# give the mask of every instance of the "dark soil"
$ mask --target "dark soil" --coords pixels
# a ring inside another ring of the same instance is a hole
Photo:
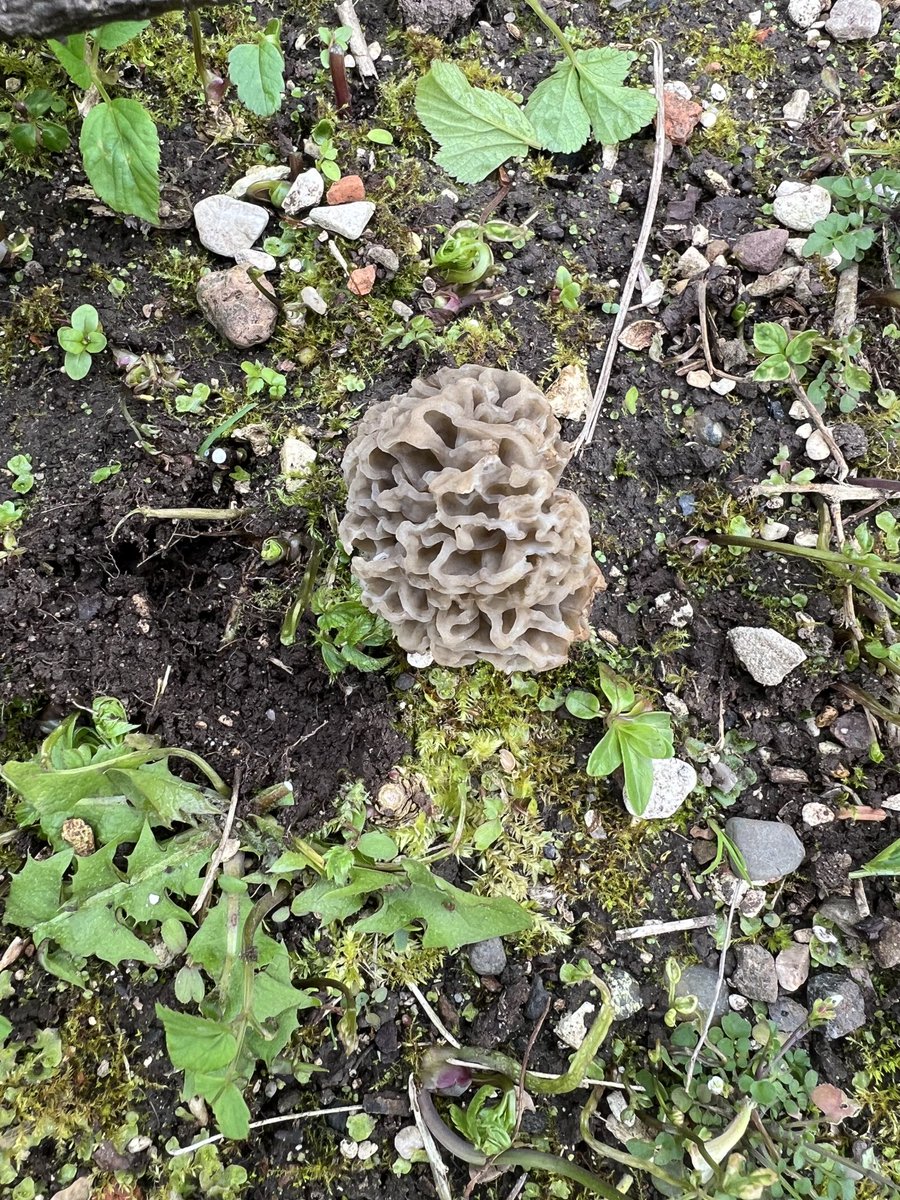
[[[8,174],[5,221],[33,227],[34,267],[0,302],[0,319],[10,319],[38,286],[57,285],[51,322],[18,327],[0,402],[3,457],[31,453],[36,482],[18,538],[23,553],[0,564],[0,741],[18,755],[37,745],[42,725],[101,694],[121,698],[132,721],[167,745],[194,749],[229,781],[241,766],[243,794],[287,778],[294,786],[295,807],[279,813],[290,830],[317,828],[333,815],[341,788],[359,778],[374,793],[411,752],[409,706],[422,702],[424,675],[404,669],[329,678],[304,618],[293,646],[278,643],[284,603],[300,588],[303,563],[281,576],[281,607],[266,606],[270,573],[257,556],[263,536],[306,531],[307,515],[276,500],[277,452],[255,462],[248,496],[197,458],[198,426],[126,391],[109,355],[98,357],[87,380],[75,383],[61,373],[55,331],[78,303],[95,304],[111,342],[137,353],[169,351],[192,381],[219,378],[241,392],[244,357],[278,364],[263,348],[246,354],[217,340],[192,305],[151,269],[167,247],[198,253],[193,229],[142,232],[134,222],[90,215],[64,191],[81,174],[72,155],[47,178]],[[788,821],[804,840],[808,860],[784,890],[783,907],[797,927],[808,926],[820,900],[848,892],[847,874],[900,834],[900,814],[892,810],[883,823],[843,820],[812,829],[801,822],[801,808],[846,782],[872,808],[899,790],[895,739],[884,730],[880,765],[847,748],[826,765],[806,718],[854,706],[841,684],[849,682],[892,704],[885,681],[840,663],[845,636],[823,577],[803,562],[740,555],[712,570],[681,539],[722,529],[738,513],[766,514],[747,495],[786,445],[794,471],[807,465],[783,392],[745,380],[727,398],[687,391],[677,366],[622,350],[595,438],[564,481],[587,504],[610,588],[596,600],[591,624],[634,655],[647,685],[678,694],[688,710],[682,734],[713,743],[730,732],[754,744],[745,759],[757,776],[728,814]],[[558,921],[572,921],[572,947],[526,960],[515,953],[499,980],[479,980],[457,955],[430,984],[431,1001],[459,1040],[522,1057],[549,998],[550,1016],[530,1054],[533,1070],[562,1071],[567,1062],[550,1027],[588,994],[558,988],[559,964],[579,958],[627,968],[641,983],[646,1009],[621,1027],[630,1044],[651,1046],[663,1032],[665,959],[672,953],[716,966],[719,957],[706,930],[662,944],[613,942],[614,929],[644,919],[713,913],[711,896],[672,898],[683,867],[695,868],[689,821],[653,834],[641,904],[631,913],[603,904],[604,874],[576,873],[583,844],[582,796],[568,777],[539,797],[540,819],[560,857]],[[700,133],[667,164],[650,253],[653,265],[686,249],[696,223],[727,240],[769,223],[764,210],[774,183],[797,175],[828,150],[814,121],[793,133],[774,121],[796,87],[820,96],[824,59],[794,27],[774,26],[763,43],[775,66],[765,85],[735,68],[716,71],[698,49],[689,72],[681,46],[699,29],[706,46],[729,43],[741,17],[727,4],[650,3],[623,36],[623,19],[583,5],[569,17],[611,41],[661,37],[670,78],[689,78],[698,95],[723,78],[738,132],[724,149]],[[520,167],[496,215],[518,223],[536,211],[533,240],[507,261],[503,282],[515,302],[482,315],[493,330],[509,319],[511,338],[488,356],[549,384],[558,347],[547,311],[557,267],[569,251],[588,279],[583,304],[559,340],[597,379],[613,317],[602,310],[611,281],[623,282],[647,199],[650,143],[645,136],[622,146],[614,169],[603,169],[598,146],[556,160],[545,182]],[[427,1165],[399,1178],[391,1172],[393,1136],[408,1121],[407,1080],[419,1049],[434,1036],[404,988],[365,1008],[360,1052],[348,1060],[321,1016],[301,1033],[324,1069],[307,1085],[260,1086],[249,1100],[254,1120],[359,1101],[377,1117],[377,1158],[335,1169],[345,1117],[272,1127],[221,1155],[250,1172],[248,1196],[398,1200],[435,1194]],[[168,1065],[152,1005],[173,1002],[167,977],[122,969],[93,981],[99,1007],[127,1040],[129,1060],[140,1076],[139,1125],[154,1147],[113,1165],[94,1149],[98,1180],[121,1180],[104,1198],[164,1195],[167,1139],[186,1145],[199,1136]],[[467,190],[451,183],[421,150],[424,182],[392,199],[372,227],[413,229],[428,248],[455,221],[481,213],[498,192],[496,178]],[[734,660],[725,637],[736,624],[796,629],[788,597],[807,595],[802,636],[810,661],[777,689],[761,689]],[[163,173],[196,200],[229,187],[238,173],[226,144],[209,145],[199,113],[164,137]],[[480,59],[525,92],[548,70],[547,49],[523,48],[500,19],[504,5],[485,4],[446,38],[481,30]],[[75,1003],[71,989],[50,987],[37,963],[24,960],[13,1017],[19,1042],[64,1023]],[[425,366],[415,350],[391,353],[377,379],[368,377],[360,302],[346,295],[346,365],[368,379],[361,405],[403,389]],[[338,467],[348,431],[314,404],[314,386],[272,408],[272,424],[305,426],[325,464]],[[759,302],[753,317],[827,331],[833,310],[832,282],[823,275],[804,304],[790,294]],[[865,76],[865,96],[874,98],[891,77],[892,53],[863,44],[832,48],[845,78]],[[393,9],[369,0],[357,7],[368,34],[392,52],[380,65],[383,81],[408,71]],[[559,1103],[553,1120],[539,1105],[522,1130],[576,1151],[578,1103]],[[691,288],[664,308],[669,360],[696,340],[696,291]],[[285,15],[286,75],[305,88],[318,52],[293,49],[317,22]],[[299,149],[316,109],[307,97],[299,125],[289,119],[292,103],[266,126],[266,139],[280,156]],[[710,271],[708,304],[722,331],[746,281],[730,266]],[[822,1078],[849,1088],[855,1052],[816,1036],[811,1044]],[[217,524],[128,516],[135,508],[224,508],[233,504],[250,515]],[[861,323],[884,388],[900,385],[895,352],[879,336],[884,321],[871,315]],[[27,1161],[27,1171],[48,1195],[66,1153],[49,1136]],[[691,600],[695,619],[680,641],[653,601],[665,592]],[[871,938],[896,908],[889,881],[867,881]],[[73,1046],[76,1101],[95,1095],[97,1059]],[[897,972],[880,975],[867,1005],[897,1016]],[[666,212],[697,188],[695,217],[680,232]],[[612,788],[598,802],[613,839],[625,828]],[[125,297],[111,296],[105,274],[132,263]],[[318,931],[305,919],[284,936],[297,953]],[[376,121],[377,95],[359,92],[356,119]],[[778,147],[762,169],[754,165],[755,133]],[[770,782],[778,765],[805,771],[807,784]],[[298,1184],[297,1163],[328,1164],[320,1179]],[[155,427],[152,455],[135,438],[134,421]],[[103,484],[90,483],[92,471],[116,462],[122,469]],[[622,402],[631,385],[640,393],[638,416],[626,415]],[[722,428],[716,445],[695,433],[713,421]],[[509,1175],[483,1194],[507,1196],[515,1180]],[[725,177],[730,194],[716,196],[708,170]],[[373,171],[366,183],[380,202],[385,179]],[[453,1165],[454,1194],[463,1194],[465,1168]],[[866,264],[864,279],[879,287],[878,263]],[[614,179],[623,181],[620,203],[607,202]],[[240,145],[241,164],[254,161],[252,146]],[[882,39],[899,28],[888,10]],[[578,745],[579,767],[593,743]]]

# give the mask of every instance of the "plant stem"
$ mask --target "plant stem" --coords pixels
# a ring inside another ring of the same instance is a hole
[[[543,8],[538,0],[524,0],[543,24],[552,32],[575,69],[579,69],[574,49],[560,27]]]
[[[779,542],[772,542],[759,538],[720,534],[710,536],[708,540],[719,545],[731,545],[801,557],[814,561],[846,568],[862,568],[880,573],[893,573],[900,574],[900,563],[887,563],[873,555],[867,555],[863,558],[820,549]]]
[[[189,17],[193,55],[198,77],[205,96],[208,79],[208,73],[205,62],[202,33],[199,16],[196,10],[192,8],[189,12]]]
[[[345,52],[338,46],[331,45],[329,49],[329,65],[335,96],[337,110],[340,115],[346,117],[352,117],[352,107],[348,82],[346,74]]]

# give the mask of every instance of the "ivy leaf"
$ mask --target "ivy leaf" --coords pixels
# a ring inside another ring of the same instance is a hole
[[[573,153],[580,149],[589,138],[591,131],[590,117],[582,101],[579,76],[569,58],[557,63],[551,74],[537,85],[525,106],[525,110],[543,147],[554,152]]]
[[[522,109],[505,96],[472,87],[459,67],[452,63],[435,62],[417,86],[415,103],[418,116],[427,131],[441,146],[434,160],[458,181],[466,183],[477,183],[510,158],[526,156],[529,148],[539,148],[540,143],[530,120]]]
[[[452,949],[478,941],[519,931],[531,926],[531,917],[519,904],[506,897],[482,897],[463,891],[434,875],[421,864],[406,859],[403,865],[411,886],[400,884],[384,887],[381,906],[376,913],[356,923],[355,931],[391,935],[424,922],[426,927],[422,939],[422,947]]]
[[[48,39],[48,45],[52,52],[69,76],[78,87],[86,91],[91,85],[91,76],[90,71],[85,61],[85,36],[83,32],[69,36],[64,42],[54,39]]]
[[[284,82],[284,59],[280,46],[280,34],[281,22],[276,19],[269,22],[264,30],[260,31],[255,42],[236,45],[228,55],[229,75],[243,104],[259,116],[270,116],[280,108]]]
[[[139,35],[149,24],[149,20],[131,21],[124,20],[107,23],[96,31],[96,44],[103,50],[113,50],[126,43]]]
[[[118,212],[132,214],[152,224],[157,224],[159,212],[159,171],[160,151],[157,129],[147,110],[137,100],[117,98],[97,105],[85,117],[80,138],[80,147],[85,170],[92,187],[100,199]]]
[[[637,55],[608,48],[575,51],[581,100],[589,116],[595,139],[602,144],[611,144],[625,140],[649,123],[656,113],[657,106],[655,98],[646,90],[622,86],[623,80]]]

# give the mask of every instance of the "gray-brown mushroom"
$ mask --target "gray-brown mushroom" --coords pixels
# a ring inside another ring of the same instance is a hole
[[[588,638],[587,614],[595,591],[606,586],[592,554],[587,510],[575,494],[557,486],[572,450],[560,437],[560,427],[541,391],[525,375],[471,364],[414,381],[407,393],[370,407],[342,461],[349,499],[340,531],[367,606],[391,623],[400,646],[409,653],[430,653],[437,664],[456,667],[487,660],[503,671],[542,671],[565,663],[572,642]]]

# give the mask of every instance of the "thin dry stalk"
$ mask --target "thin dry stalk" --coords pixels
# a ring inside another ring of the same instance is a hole
[[[378,79],[378,73],[374,62],[369,53],[367,41],[354,7],[353,0],[344,0],[336,5],[337,16],[340,24],[349,28],[351,32],[349,46],[354,58],[358,72],[365,79]]]
[[[691,1083],[697,1063],[715,1016],[715,1011],[724,981],[725,967],[727,952],[730,946],[732,927],[737,906],[745,893],[748,885],[742,880],[737,880],[732,895],[730,907],[725,929],[723,945],[721,951],[715,992],[712,998],[701,1033],[690,1059],[685,1081],[685,1090],[690,1092]]]
[[[413,1118],[422,1139],[425,1152],[428,1158],[439,1200],[453,1200],[450,1188],[448,1173],[437,1145],[421,1113],[418,1096],[418,1088],[415,1076],[411,1073],[408,1083],[408,1090]]]
[[[445,1041],[456,1049],[461,1049],[461,1044],[446,1028],[440,1018],[419,988],[411,982],[407,982],[406,986],[440,1035]]]
[[[616,931],[615,940],[619,942],[653,937],[669,933],[708,928],[714,928],[717,919],[713,916],[701,916],[693,918],[682,919],[665,922],[651,922],[638,926]]]
[[[292,1121],[343,1113],[355,1113],[363,1110],[363,1105],[356,1104],[331,1108],[324,1108],[293,1113],[252,1122],[248,1125],[251,1130]],[[177,1157],[192,1153],[198,1149],[224,1140],[224,1135],[219,1133],[188,1145],[177,1148],[169,1152],[171,1157]]]
[[[618,346],[618,340],[627,319],[634,290],[644,258],[654,222],[661,184],[666,144],[665,127],[663,49],[658,41],[650,38],[647,43],[652,48],[654,87],[658,108],[656,122],[656,134],[653,164],[645,213],[630,266],[619,301],[619,310],[610,334],[601,374],[583,428],[574,444],[574,453],[577,457],[592,439],[609,384]]]
[[[232,794],[220,841],[210,861],[201,890],[190,910],[191,915],[195,915],[202,910],[214,884],[217,871],[225,857],[226,849],[235,817],[239,796],[242,773],[240,765],[235,771]]]

